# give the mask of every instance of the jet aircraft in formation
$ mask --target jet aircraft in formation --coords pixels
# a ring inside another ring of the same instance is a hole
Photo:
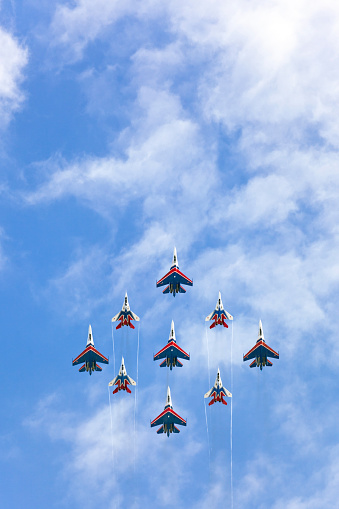
[[[216,308],[206,317],[205,321],[214,320],[214,322],[210,325],[210,329],[214,328],[217,325],[222,325],[227,328],[228,328],[228,326],[225,321],[226,319],[233,320],[233,316],[225,310],[224,310],[220,292],[219,290],[218,302],[217,300]]]
[[[181,367],[184,365],[177,359],[179,358],[187,360],[190,360],[190,355],[186,353],[183,349],[179,347],[176,343],[175,331],[174,326],[174,321],[172,320],[171,324],[171,328],[169,338],[167,345],[154,355],[154,360],[165,359],[160,365],[160,367],[170,367],[170,371],[174,366]]]
[[[184,366],[178,359],[190,360],[190,355],[177,345],[173,319],[168,342],[158,353],[154,355],[154,360],[165,359],[161,362],[160,367],[169,367],[171,371],[174,366],[180,367]],[[163,412],[151,422],[151,427],[162,425],[157,431],[158,435],[164,433],[169,437],[171,433],[180,433],[176,425],[186,426],[186,421],[173,411],[170,389],[168,385],[166,404]],[[88,371],[90,375],[95,371],[103,371],[97,363],[109,363],[108,359],[95,349],[91,325],[89,325],[88,336],[86,348],[78,357],[72,361],[73,365],[84,363],[79,369],[80,372]],[[181,285],[193,286],[193,282],[179,270],[176,248],[174,248],[173,262],[169,272],[156,283],[156,287],[167,285],[163,293],[172,293],[174,297],[178,293],[185,293],[186,291]],[[255,367],[272,366],[272,362],[268,361],[268,357],[279,359],[279,354],[267,345],[264,339],[262,324],[260,319],[258,339],[254,347],[243,357],[243,361],[254,359],[250,366]],[[219,402],[226,405],[225,397],[232,397],[232,395],[222,384],[219,367],[214,386],[205,394],[203,398],[212,398],[209,405]],[[127,326],[134,329],[132,320],[140,321],[139,317],[131,311],[128,300],[128,296],[126,292],[122,310],[112,318],[112,322],[120,322],[115,329]],[[205,321],[212,320],[211,329],[217,325],[228,326],[225,320],[233,320],[233,316],[224,309],[220,291],[219,292],[218,300],[214,310],[206,317]],[[109,383],[110,387],[117,385],[112,394],[122,390],[131,393],[129,385],[136,386],[136,382],[127,374],[123,356],[118,375]]]
[[[77,357],[72,362],[73,365],[84,363],[79,369],[79,372],[83,372],[88,371],[91,376],[92,371],[102,371],[102,368],[97,364],[98,362],[108,364],[109,360],[105,357],[97,350],[95,349],[91,325],[89,325],[87,344],[86,349]]]
[[[186,290],[181,286],[182,284],[186,285],[193,286],[193,281],[183,274],[179,269],[176,248],[174,248],[173,260],[172,265],[169,272],[162,278],[156,283],[156,287],[167,285],[163,292],[164,294],[168,293],[172,293],[175,298],[176,293],[186,293]]]
[[[166,404],[163,412],[158,416],[151,422],[151,427],[162,425],[157,431],[157,434],[166,433],[169,438],[170,433],[179,433],[180,431],[175,425],[179,425],[186,426],[187,422],[176,413],[173,409],[170,391],[169,385],[167,391]]]
[[[227,406],[227,402],[224,399],[224,397],[232,397],[232,395],[224,386],[223,388],[219,367],[218,370],[217,375],[214,386],[204,395],[204,398],[212,397],[213,399],[209,402],[209,406],[217,402],[220,402]]]
[[[109,384],[110,387],[117,384],[117,388],[113,391],[113,395],[114,394],[121,390],[125,390],[126,392],[131,393],[131,391],[127,385],[131,385],[135,386],[137,384],[136,383],[127,373],[124,362],[124,357],[122,357],[122,361],[119,373]]]
[[[123,326],[128,326],[133,329],[135,328],[133,324],[132,325],[131,320],[140,321],[140,318],[134,313],[130,310],[130,306],[129,305],[127,292],[126,292],[123,305],[122,310],[118,313],[112,318],[112,322],[120,321],[116,328],[117,329],[121,328]]]
[[[243,361],[246,361],[250,359],[254,358],[250,365],[250,368],[256,367],[260,367],[261,371],[263,366],[272,366],[272,362],[267,358],[269,357],[279,359],[279,353],[275,352],[272,348],[267,345],[264,339],[262,324],[261,319],[259,322],[259,329],[258,338],[256,343],[254,347],[245,355],[243,355]]]

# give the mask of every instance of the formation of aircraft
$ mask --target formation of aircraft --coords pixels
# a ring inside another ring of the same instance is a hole
[[[93,371],[103,371],[98,363],[108,364],[109,360],[94,347],[94,343],[91,325],[89,325],[86,349],[72,361],[72,365],[83,364],[79,369],[79,373],[87,371],[91,375]],[[153,356],[154,360],[165,359],[160,363],[160,367],[169,367],[171,371],[175,366],[180,367],[184,366],[178,359],[190,360],[190,355],[177,345],[173,319],[172,321],[168,342],[158,353]],[[165,409],[151,423],[151,427],[160,426],[156,433],[165,434],[169,437],[171,433],[180,433],[176,425],[186,426],[187,422],[173,410],[170,389],[168,385]],[[174,297],[178,293],[185,293],[186,291],[181,285],[193,286],[193,282],[179,270],[176,247],[174,248],[173,261],[169,272],[156,283],[156,287],[166,286],[162,293],[172,293]],[[258,338],[254,347],[243,357],[243,361],[254,359],[250,364],[251,368],[257,366],[262,370],[263,366],[273,366],[268,357],[279,359],[279,354],[266,344],[263,332],[262,323],[260,319]],[[219,367],[216,379],[212,388],[205,394],[203,398],[212,398],[208,406],[218,402],[227,405],[225,398],[233,396],[222,384]],[[123,355],[118,375],[109,383],[109,387],[116,386],[113,395],[122,390],[131,393],[129,386],[136,386],[136,383],[127,373]],[[125,326],[135,329],[132,321],[140,321],[140,319],[130,308],[126,291],[122,310],[112,318],[112,322],[120,322],[115,329]],[[233,316],[224,309],[220,291],[215,309],[206,317],[206,321],[212,320],[211,329],[219,325],[228,328],[226,320],[233,320]]]
[[[210,329],[214,328],[217,325],[222,325],[227,328],[228,328],[228,326],[225,321],[226,319],[231,320],[233,320],[233,316],[225,310],[224,310],[222,301],[221,297],[221,293],[219,290],[218,302],[217,300],[216,308],[206,317],[205,321],[214,320],[214,322],[210,325]]]
[[[122,357],[121,367],[120,368],[119,373],[109,384],[109,386],[117,385],[117,388],[113,391],[113,395],[114,394],[121,390],[125,390],[127,393],[131,393],[131,391],[127,385],[131,385],[135,386],[137,384],[136,383],[127,373],[124,362],[124,357]]]
[[[93,371],[102,371],[102,368],[97,364],[98,362],[108,364],[109,360],[105,357],[97,350],[95,349],[91,325],[89,325],[88,336],[86,348],[78,357],[72,361],[73,366],[74,365],[85,363],[79,368],[79,372],[83,372],[87,371],[91,375]]]
[[[151,423],[151,427],[162,425],[157,431],[157,435],[158,434],[166,433],[169,438],[171,433],[179,433],[180,431],[175,425],[187,426],[186,425],[188,422],[178,415],[173,409],[170,390],[170,388],[168,385],[167,392],[166,403],[163,412],[156,417]]]
[[[262,324],[261,319],[259,322],[259,329],[258,338],[256,343],[254,347],[245,355],[243,355],[243,361],[246,361],[250,359],[254,359],[251,363],[249,367],[251,368],[256,367],[260,367],[261,371],[263,366],[272,366],[272,362],[267,358],[269,357],[279,359],[279,353],[275,352],[272,348],[267,345],[264,339]]]
[[[176,341],[174,325],[173,319],[171,323],[171,328],[169,338],[167,345],[154,355],[154,360],[165,359],[160,365],[160,367],[164,367],[169,366],[171,371],[174,366],[181,367],[184,365],[177,359],[182,358],[180,359],[190,360],[190,355],[188,354],[181,348],[176,344]]]
[[[204,395],[204,398],[207,398],[212,397],[213,399],[209,402],[209,406],[217,402],[220,402],[227,406],[227,402],[224,399],[224,397],[232,397],[232,394],[224,387],[223,387],[219,369],[218,367],[217,375],[214,386]]]
[[[186,293],[186,290],[180,285],[186,285],[193,286],[193,281],[183,274],[179,269],[176,248],[174,248],[173,260],[172,265],[169,272],[162,278],[156,283],[156,287],[167,285],[163,292],[164,294],[168,293],[172,293],[175,298],[176,293]]]
[[[127,292],[126,292],[123,305],[122,310],[118,313],[112,318],[112,322],[115,322],[120,320],[120,322],[115,329],[119,329],[123,326],[128,326],[133,329],[135,328],[133,324],[132,325],[131,320],[140,321],[140,318],[134,313],[130,310],[130,306],[129,305]]]

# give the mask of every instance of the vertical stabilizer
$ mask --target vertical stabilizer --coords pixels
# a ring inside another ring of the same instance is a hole
[[[94,342],[93,337],[91,325],[89,325],[88,333],[87,346],[91,345],[94,346]]]

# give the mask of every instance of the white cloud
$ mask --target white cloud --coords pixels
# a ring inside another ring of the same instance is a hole
[[[24,95],[20,87],[24,77],[23,72],[28,60],[28,53],[27,48],[23,47],[14,36],[0,26],[0,115],[1,117],[0,126],[5,127],[11,119],[12,115],[21,105],[24,99]]]
[[[145,498],[147,503],[152,500],[160,507],[165,507],[174,502],[180,506],[180,496],[191,475],[191,465],[201,448],[200,444],[186,434],[185,440],[180,440],[180,463],[178,463],[178,448],[169,447],[167,436],[158,436],[155,430],[149,428],[149,418],[156,407],[160,412],[163,407],[163,397],[160,402],[155,396],[155,387],[149,387],[147,392],[139,392],[139,404],[135,432],[134,427],[134,397],[119,393],[111,397],[111,414],[108,406],[97,408],[97,402],[87,403],[90,415],[81,415],[59,409],[63,407],[60,396],[52,395],[39,402],[36,409],[24,423],[34,432],[45,433],[54,441],[65,441],[68,445],[67,452],[63,451],[63,476],[67,481],[69,490],[67,496],[89,508],[95,500],[108,501],[110,507],[125,503],[131,505],[136,495],[139,501]],[[121,490],[121,478],[130,479],[130,490],[125,491]],[[138,478],[149,486],[137,494]],[[161,459],[166,455],[166,463]],[[171,478],[166,474],[171,471]],[[84,491],[84,486],[90,489]]]

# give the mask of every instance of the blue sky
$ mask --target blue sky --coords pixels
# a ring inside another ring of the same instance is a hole
[[[263,509],[332,509],[336,507],[339,472],[338,419],[338,287],[339,209],[338,44],[339,8],[331,0],[246,1],[223,3],[218,1],[96,0],[12,2],[0,5],[0,165],[0,256],[2,359],[0,487],[2,508],[87,508],[100,505],[108,509],[149,507]],[[111,319],[120,309],[127,289],[132,310],[141,318],[140,329],[114,332],[116,372],[124,354],[129,374],[138,381],[137,393],[112,395],[109,403],[108,383],[114,376]],[[167,340],[173,318],[179,345],[191,354],[191,361],[169,374],[151,359]],[[189,422],[178,436],[159,436],[148,425],[163,409],[168,381],[175,410]],[[250,370],[241,358],[255,343],[260,318],[268,344],[281,354],[272,369]],[[154,286],[170,267],[174,245],[177,249],[180,268],[195,284],[175,300]],[[84,349],[90,322],[96,346],[111,362],[91,377],[71,367],[71,361]],[[233,392],[232,405],[206,408],[203,396],[213,382],[219,365],[224,385]],[[225,308],[234,316],[233,329],[210,331],[204,320],[214,307],[220,290]]]

